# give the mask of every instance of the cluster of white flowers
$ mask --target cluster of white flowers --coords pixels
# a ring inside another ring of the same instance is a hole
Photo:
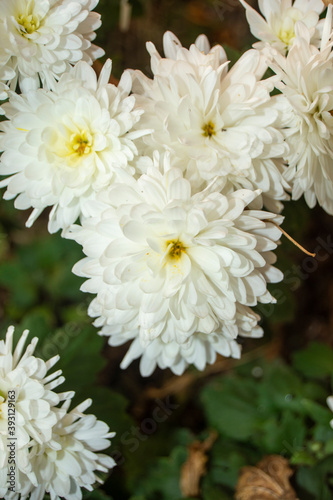
[[[259,4],[266,21],[243,0],[241,1],[245,9],[252,33],[262,41],[254,44],[266,57],[279,80],[275,85],[285,102],[284,113],[284,128],[285,142],[288,147],[287,153],[282,156],[287,167],[283,174],[285,179],[291,186],[292,198],[298,200],[303,194],[308,205],[313,208],[317,201],[329,214],[333,215],[333,170],[332,166],[333,150],[332,140],[333,134],[333,66],[332,43],[332,24],[333,6],[329,4],[325,19],[318,19],[325,7],[321,0],[297,0],[292,4],[291,0],[261,0]]]
[[[18,498],[19,493],[23,499],[37,500],[43,498],[45,493],[49,493],[52,499],[56,500],[61,497],[70,500],[78,500],[82,499],[81,488],[92,490],[94,483],[102,481],[95,471],[105,473],[116,464],[112,458],[99,452],[110,445],[109,438],[114,436],[104,422],[98,421],[94,415],[86,415],[82,413],[92,404],[90,399],[68,412],[74,392],[57,393],[53,390],[64,381],[60,370],[47,374],[59,359],[58,355],[46,362],[33,355],[38,339],[34,338],[24,352],[24,347],[29,331],[24,331],[13,351],[13,343],[14,327],[9,327],[5,340],[0,341],[0,497],[10,500]],[[10,469],[12,463],[16,467],[13,484],[10,480]]]
[[[109,83],[111,62],[107,60],[98,79],[89,64],[101,51],[90,43],[99,24],[99,15],[91,12],[97,1],[30,1],[18,0],[3,6],[3,47],[0,57],[1,79],[13,88],[18,77],[22,94],[4,88],[2,98],[7,92],[10,100],[1,107],[7,118],[0,126],[0,174],[4,176],[0,186],[7,187],[4,198],[14,199],[17,209],[33,209],[26,225],[30,226],[46,207],[50,207],[48,229],[81,243],[86,257],[74,267],[74,272],[88,279],[81,289],[96,295],[88,311],[112,346],[133,341],[121,366],[125,367],[135,358],[141,357],[141,374],[148,375],[158,366],[180,374],[191,363],[200,369],[214,362],[217,353],[239,358],[238,336],[260,336],[262,332],[252,308],[259,302],[273,302],[266,283],[282,280],[282,274],[272,266],[276,258],[272,252],[279,242],[282,205],[291,195],[296,200],[303,194],[311,208],[318,201],[325,210],[333,214],[333,175],[332,162],[333,104],[332,7],[328,7],[326,19],[319,19],[325,5],[319,0],[263,0],[259,2],[264,18],[242,0],[252,33],[260,40],[229,69],[226,53],[220,45],[211,48],[204,34],[187,50],[176,36],[168,31],[163,37],[164,58],[150,41],[146,46],[151,57],[152,79],[137,70],[125,70],[117,87]],[[264,77],[269,66],[276,74]]]
[[[74,64],[82,59],[90,64],[104,54],[104,50],[91,43],[96,36],[94,31],[101,25],[100,15],[91,11],[97,4],[99,0],[0,0],[0,46],[0,80],[8,84],[15,90],[17,82],[23,92],[42,86],[46,88],[53,88],[55,81]]]
[[[201,370],[219,354],[240,358],[239,337],[261,337],[260,317],[251,309],[259,303],[274,303],[266,284],[282,280],[282,273],[273,266],[281,232],[283,202],[303,196],[311,208],[318,202],[328,213],[333,214],[333,106],[332,5],[323,19],[324,3],[319,0],[258,0],[263,17],[242,0],[252,33],[259,41],[230,68],[224,49],[218,45],[212,48],[203,34],[187,50],[172,32],[166,32],[163,39],[164,58],[150,41],[146,46],[151,58],[151,79],[138,70],[125,70],[117,87],[110,83],[111,61],[107,59],[98,78],[90,64],[105,52],[92,44],[101,16],[93,11],[99,0],[0,0],[0,100],[8,100],[0,108],[6,119],[0,123],[0,187],[6,187],[4,199],[13,199],[16,209],[33,209],[26,224],[30,227],[46,208],[50,208],[48,230],[79,242],[86,257],[75,265],[73,272],[87,279],[81,289],[94,295],[88,311],[101,335],[107,336],[110,346],[132,342],[121,366],[125,368],[138,357],[142,375],[149,376],[157,366],[181,374],[190,363]],[[107,472],[115,462],[102,453],[112,436],[106,424],[83,412],[91,405],[90,399],[69,411],[73,393],[55,394],[54,389],[64,380],[59,370],[47,376],[58,357],[45,362],[33,356],[37,338],[23,351],[28,332],[24,332],[13,353],[13,331],[11,327],[0,347],[0,497],[16,500],[17,496],[38,500],[48,492],[52,499],[80,500],[82,487],[90,490],[99,478],[94,471]],[[8,491],[7,468],[10,450],[7,446],[9,391],[15,391],[16,425],[16,493]],[[275,74],[265,77],[269,67]]]

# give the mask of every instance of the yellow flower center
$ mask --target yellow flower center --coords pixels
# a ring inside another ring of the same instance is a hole
[[[40,28],[40,20],[38,16],[33,14],[21,14],[17,19],[17,21],[20,26],[20,31],[22,35],[29,34],[31,34]]]
[[[93,138],[91,134],[85,130],[80,131],[82,132],[72,134],[70,138],[70,145],[73,153],[81,157],[81,156],[90,154],[92,150]]]
[[[22,36],[29,35],[33,33],[39,29],[41,25],[41,20],[40,16],[36,15],[34,12],[34,0],[29,0],[26,4],[24,12],[18,13],[16,20],[18,24],[18,30]]]
[[[280,40],[287,45],[289,45],[292,40],[293,38],[294,40],[295,34],[294,29],[290,30],[287,30],[281,29],[278,36],[279,36]]]
[[[180,258],[182,253],[186,251],[186,248],[181,241],[177,240],[170,240],[166,242],[166,245],[169,250],[168,251],[168,257],[175,260],[179,260]]]
[[[211,138],[212,136],[216,134],[215,127],[214,123],[211,121],[209,121],[205,124],[204,124],[202,128],[203,132],[203,136]]]
[[[301,19],[302,19],[302,13],[296,8],[290,7],[286,12],[279,30],[278,36],[283,43],[288,47],[295,37],[295,23]]]

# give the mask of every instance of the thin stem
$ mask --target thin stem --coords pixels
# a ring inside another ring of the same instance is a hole
[[[290,241],[302,251],[306,254],[312,257],[314,257],[317,255],[314,253],[312,253],[308,251],[303,247],[295,240],[283,229],[276,223],[274,221],[270,220],[265,220],[265,222],[267,222],[271,223],[277,227]]]

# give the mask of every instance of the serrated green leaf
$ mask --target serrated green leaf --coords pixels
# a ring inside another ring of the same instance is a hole
[[[253,441],[261,449],[264,454],[289,454],[302,447],[303,445],[306,434],[306,426],[304,421],[300,416],[296,415],[290,410],[286,410],[275,415],[262,424],[262,431],[255,435]]]
[[[251,436],[257,427],[258,417],[258,411],[255,402],[257,395],[256,387],[252,379],[243,380],[239,377],[217,379],[203,389],[201,396],[204,411],[210,426],[216,429],[223,435],[239,440],[246,440]]]

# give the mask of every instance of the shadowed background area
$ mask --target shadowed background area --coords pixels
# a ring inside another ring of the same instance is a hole
[[[158,368],[148,380],[141,377],[136,361],[124,372],[118,367],[129,346],[109,347],[98,334],[86,312],[91,297],[78,290],[82,281],[71,273],[72,266],[83,256],[77,243],[47,233],[47,210],[28,231],[24,226],[28,213],[14,210],[12,202],[0,201],[0,247],[1,339],[9,323],[17,325],[16,337],[25,328],[30,328],[32,336],[40,337],[37,354],[45,360],[60,353],[59,368],[63,369],[66,380],[60,390],[75,389],[77,402],[92,396],[94,403],[91,410],[117,433],[111,450],[119,465],[99,491],[85,493],[84,498],[99,500],[175,500],[180,499],[227,500],[233,498],[241,467],[256,464],[268,454],[284,455],[297,470],[291,482],[302,500],[332,499],[333,431],[329,428],[330,412],[324,405],[326,398],[331,392],[331,377],[333,373],[333,219],[318,207],[312,210],[301,200],[286,203],[284,229],[311,252],[317,252],[317,258],[308,257],[282,236],[277,265],[286,275],[285,282],[269,287],[278,304],[258,307],[265,333],[264,339],[243,341],[243,358],[239,361],[222,358],[203,372],[190,368],[180,378]],[[115,0],[101,0],[96,8],[102,17],[102,27],[98,30],[97,43],[113,61],[113,76],[118,80],[125,68],[140,69],[150,76],[149,56],[145,48],[146,41],[152,41],[162,54],[162,35],[167,30],[173,31],[187,48],[199,34],[205,33],[213,44],[223,44],[232,64],[253,42],[242,6],[235,0],[132,0],[130,15],[124,1],[120,26],[121,3]]]

